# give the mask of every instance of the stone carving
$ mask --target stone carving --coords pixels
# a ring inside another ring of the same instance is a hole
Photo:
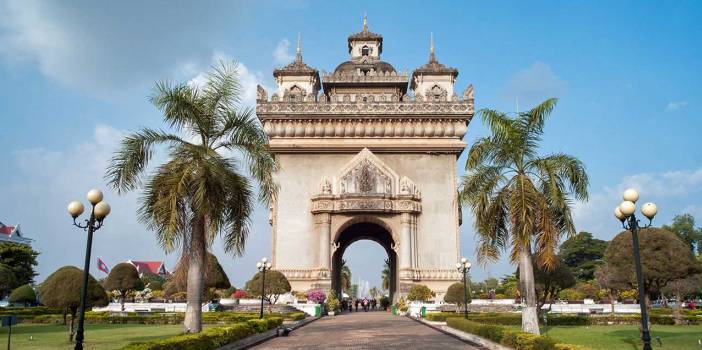
[[[426,91],[426,100],[428,101],[439,102],[437,101],[443,102],[447,101],[447,95],[448,97],[447,91],[438,85],[434,85],[432,88]]]
[[[268,99],[268,95],[266,91],[261,85],[257,85],[257,94],[256,101],[258,102],[267,101]]]
[[[361,116],[377,114],[378,115],[416,115],[420,116],[431,115],[449,115],[457,117],[468,118],[473,114],[473,104],[466,101],[427,101],[420,95],[416,97],[416,101],[411,101],[408,95],[403,96],[402,101],[394,103],[386,102],[352,102],[349,94],[343,94],[343,103],[339,101],[340,95],[330,99],[332,103],[302,103],[289,101],[280,102],[275,93],[271,102],[257,104],[256,111],[261,119],[265,119],[270,115],[286,115],[291,117],[295,114],[305,115],[318,114],[326,115],[335,114],[355,114]]]
[[[474,88],[472,84],[471,84],[464,90],[463,95],[463,100],[466,102],[472,102],[474,99]]]
[[[394,194],[393,189],[393,185],[397,179],[397,175],[388,167],[367,149],[363,149],[358,155],[354,157],[351,161],[342,171],[339,177],[340,191],[341,195],[356,194],[366,195],[373,194],[379,194],[390,195]]]
[[[417,198],[421,198],[421,194],[417,186],[409,178],[405,177],[403,177],[400,181],[400,194],[403,195],[411,195]]]
[[[326,178],[324,178],[321,185],[321,194],[325,195],[329,195],[332,194],[332,185],[330,181]]]

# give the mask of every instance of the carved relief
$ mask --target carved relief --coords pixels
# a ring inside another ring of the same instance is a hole
[[[400,181],[400,194],[405,195],[411,195],[416,197],[417,198],[421,198],[421,194],[417,186],[410,179],[405,176]]]
[[[324,178],[322,181],[320,188],[322,196],[323,195],[328,195],[332,194],[332,185],[328,178]]]
[[[376,194],[393,195],[393,185],[397,178],[397,176],[390,168],[385,165],[374,155],[368,149],[364,149],[348,164],[339,176],[340,192],[342,195],[353,194],[361,194],[363,195]]]
[[[268,95],[266,91],[261,85],[257,85],[257,96],[256,98],[257,102],[263,101],[267,101],[268,99]]]
[[[432,88],[426,91],[426,97],[427,101],[442,102],[448,101],[447,100],[447,98],[448,94],[446,90],[438,85],[434,85]]]
[[[464,101],[468,101],[472,102],[474,99],[474,95],[473,97],[474,92],[474,88],[472,84],[471,84],[464,90],[463,97]]]

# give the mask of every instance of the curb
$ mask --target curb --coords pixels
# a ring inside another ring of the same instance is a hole
[[[447,330],[443,328],[448,326],[441,326],[435,325],[424,320],[420,318],[410,317],[412,316],[405,316],[417,322],[435,330],[459,340],[476,348],[480,350],[490,350],[495,348],[489,346],[492,344],[478,343],[474,337],[467,337],[457,332],[455,333]]]
[[[268,341],[279,336],[280,328],[286,326],[281,326],[263,333],[258,333],[215,349],[218,350],[244,350]],[[293,331],[317,320],[322,317],[314,317],[312,318],[308,318],[297,322],[286,327]]]

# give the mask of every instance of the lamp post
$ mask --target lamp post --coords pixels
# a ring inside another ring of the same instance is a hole
[[[461,258],[461,262],[456,263],[457,270],[463,274],[464,292],[463,290],[464,302],[464,316],[467,320],[468,309],[467,307],[468,299],[468,294],[470,294],[470,286],[467,282],[467,275],[472,265],[466,258]]]
[[[261,261],[257,263],[257,269],[262,272],[262,276],[261,297],[260,314],[259,318],[263,318],[264,303],[265,289],[265,277],[266,271],[270,270],[272,265],[268,261],[266,257],[265,257],[261,259]]]
[[[73,219],[73,224],[78,227],[88,232],[87,241],[81,291],[78,325],[76,336],[75,350],[82,350],[84,337],[84,317],[86,304],[90,262],[93,233],[102,227],[103,221],[109,214],[111,210],[110,206],[104,201],[102,192],[96,189],[91,189],[86,196],[92,207],[89,219],[86,219],[84,224],[77,223],[77,219],[84,211],[84,207],[82,203],[78,201],[71,201],[66,209]]]
[[[644,278],[641,265],[639,247],[638,233],[640,229],[648,228],[652,225],[652,221],[657,212],[657,206],[653,203],[645,203],[641,208],[641,213],[650,221],[645,226],[641,226],[635,215],[636,207],[636,202],[639,198],[638,192],[634,189],[628,189],[624,192],[623,201],[619,206],[614,209],[615,217],[620,220],[624,229],[631,231],[632,235],[634,261],[637,280],[639,301],[641,312],[641,327],[643,346],[643,350],[651,350],[651,339],[648,327],[648,316],[646,307]]]

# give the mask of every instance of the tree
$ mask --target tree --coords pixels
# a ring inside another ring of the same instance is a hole
[[[291,287],[289,282],[283,273],[274,270],[266,271],[264,291],[264,300],[269,303],[269,313],[272,313],[272,308],[280,296],[291,291]],[[262,280],[263,276],[262,272],[259,272],[254,275],[252,279],[246,283],[247,292],[252,296],[261,298],[262,285],[263,281]]]
[[[202,328],[202,293],[208,248],[217,236],[221,236],[226,251],[239,255],[243,253],[256,198],[251,179],[242,174],[241,163],[248,167],[248,172],[259,185],[258,199],[268,205],[277,191],[273,178],[277,166],[268,144],[268,139],[252,109],[240,109],[241,86],[238,81],[236,65],[222,62],[207,75],[207,82],[202,85],[185,83],[174,85],[168,82],[158,82],[150,101],[163,112],[165,121],[176,133],[171,133],[147,128],[126,136],[111,161],[106,173],[109,184],[120,193],[144,187],[139,210],[140,218],[155,234],[166,253],[181,248],[181,265],[187,268],[187,304],[184,325],[186,332],[200,332]],[[167,145],[168,159],[150,174],[144,183],[142,177],[158,145]],[[187,140],[178,135],[189,135]]]
[[[603,240],[593,238],[593,234],[583,231],[569,238],[562,243],[559,250],[559,255],[567,267],[578,280],[587,281],[594,279],[597,266],[601,265],[603,256],[607,246],[607,242]]]
[[[0,264],[3,264],[10,268],[14,276],[15,283],[9,288],[11,290],[25,284],[30,284],[34,282],[34,277],[37,275],[34,269],[37,264],[37,258],[39,254],[27,245],[10,242],[2,242],[0,245]]]
[[[425,301],[430,299],[436,295],[428,286],[421,284],[414,284],[410,289],[407,295],[407,300],[418,301]]]
[[[468,295],[468,290],[464,287],[464,283],[456,282],[449,286],[446,293],[444,297],[444,302],[449,303],[453,303],[462,306],[464,303],[464,296],[466,296],[469,303],[472,299],[470,295]]]
[[[0,298],[3,298],[14,289],[17,284],[17,280],[13,271],[9,266],[0,263]]]
[[[346,261],[342,259],[341,262],[340,278],[341,286],[341,291],[349,291],[351,285],[351,281],[352,275],[350,269],[346,263]]]
[[[655,296],[671,281],[686,278],[702,271],[699,263],[688,248],[687,244],[671,232],[660,228],[647,228],[639,231],[639,241],[642,269],[646,291],[649,299]],[[605,253],[605,261],[611,268],[610,274],[611,284],[635,289],[637,288],[632,251],[633,246],[631,232],[623,231],[616,236],[610,243]]]
[[[150,288],[152,291],[163,290],[163,285],[166,281],[166,279],[160,275],[146,272],[148,273],[142,273],[140,277],[145,287]]]
[[[557,244],[563,234],[576,234],[571,215],[572,196],[578,200],[587,200],[588,178],[582,162],[571,156],[560,153],[539,157],[537,153],[543,132],[545,121],[555,106],[557,99],[548,99],[531,110],[519,113],[513,118],[504,113],[488,109],[480,110],[483,120],[491,130],[491,135],[477,140],[470,149],[466,164],[466,173],[460,181],[460,199],[471,208],[475,218],[475,226],[478,238],[477,255],[481,263],[497,260],[502,251],[509,249],[511,262],[520,266],[520,288],[525,304],[522,314],[522,331],[539,334],[536,296],[532,261],[534,253],[538,264],[550,269],[555,265]]]
[[[689,247],[690,251],[695,252],[695,248],[697,248],[697,253],[702,255],[702,227],[695,228],[695,220],[693,216],[689,214],[683,214],[679,215],[676,215],[673,219],[672,225],[665,225],[661,228],[672,232],[677,236]]]
[[[695,274],[682,279],[679,279],[671,281],[661,290],[666,294],[675,296],[676,304],[674,311],[674,316],[677,325],[683,323],[681,312],[683,298],[700,293],[702,285],[702,276],[699,274]]]
[[[125,300],[128,294],[132,292],[144,289],[144,283],[140,278],[137,269],[131,263],[123,262],[125,263],[120,263],[113,267],[103,285],[104,288],[108,291],[118,291],[122,312],[125,310]]]
[[[204,280],[203,289],[201,293],[205,292],[206,296],[210,299],[214,298],[216,288],[217,289],[226,289],[231,287],[231,284],[226,274],[215,255],[209,252],[207,254],[207,265],[204,274]],[[188,265],[181,260],[177,266],[169,281],[164,284],[164,291],[166,295],[171,295],[180,292],[185,292],[187,288],[188,273],[188,269],[183,267]]]
[[[80,296],[83,277],[83,271],[73,266],[65,266],[60,268],[49,276],[39,287],[39,293],[42,303],[47,306],[64,308],[70,316],[69,341],[73,342],[74,330],[74,322],[76,314],[80,305]],[[100,306],[104,306],[108,304],[109,300],[104,288],[90,274],[88,284],[88,289],[86,303],[86,307]]]
[[[616,296],[619,290],[625,289],[627,286],[619,282],[618,277],[614,275],[617,273],[616,269],[609,265],[605,263],[597,267],[595,272],[595,276],[596,280],[600,287],[605,290],[608,296],[611,306],[611,314],[614,315]]]
[[[551,269],[541,266],[540,266],[534,261],[533,266],[536,290],[538,297],[538,310],[541,310],[542,306],[548,301],[552,301],[558,294],[562,290],[572,287],[576,284],[576,280],[571,272],[559,258]]]
[[[390,266],[389,259],[385,259],[384,263],[384,267],[381,273],[382,287],[385,291],[390,289],[390,278],[391,280],[390,274],[391,276],[390,270]]]
[[[13,290],[9,297],[9,301],[12,303],[22,303],[25,307],[31,304],[36,303],[36,294],[34,290],[31,285],[25,284]]]

